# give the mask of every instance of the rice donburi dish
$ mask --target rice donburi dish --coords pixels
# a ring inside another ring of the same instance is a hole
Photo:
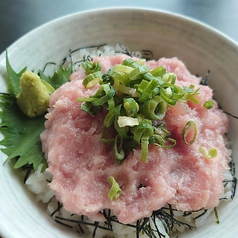
[[[5,146],[9,143],[2,129],[6,128],[4,121],[10,115],[7,109],[13,103],[17,108],[17,115],[27,119],[31,125],[41,125],[36,131],[38,156],[17,153],[17,148],[10,149],[6,147],[1,150],[9,156],[8,160],[16,159],[14,167],[22,170],[25,177],[25,183],[32,192],[36,194],[36,199],[47,204],[47,211],[57,223],[76,230],[84,237],[172,237],[178,233],[201,226],[207,216],[214,216],[214,223],[219,223],[218,209],[221,202],[232,199],[235,193],[235,176],[232,169],[231,151],[228,147],[226,136],[228,129],[228,118],[213,98],[213,92],[204,79],[191,74],[183,62],[176,58],[144,59],[142,52],[131,53],[125,47],[117,46],[120,50],[107,46],[102,46],[91,52],[86,49],[79,49],[66,58],[62,67],[51,77],[46,76],[44,72],[39,70],[38,74],[26,71],[16,74],[8,63],[9,94],[2,94],[1,131],[5,137],[0,143]],[[7,129],[20,124],[21,120],[9,124]],[[67,62],[78,62],[74,65]]]

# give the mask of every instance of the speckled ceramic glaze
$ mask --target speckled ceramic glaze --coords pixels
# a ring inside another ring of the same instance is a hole
[[[184,61],[190,71],[194,74],[205,76],[208,70],[212,70],[208,84],[215,90],[215,97],[225,111],[238,116],[237,104],[238,100],[238,46],[224,35],[202,24],[183,17],[168,13],[142,9],[108,9],[84,12],[64,17],[44,25],[24,36],[7,49],[11,64],[17,72],[27,65],[29,69],[42,69],[45,63],[51,61],[58,63],[68,54],[69,50],[84,46],[108,43],[109,45],[124,44],[132,50],[151,50],[155,59],[163,56],[168,57],[177,57]],[[79,237],[75,234],[71,234],[69,230],[57,225],[52,221],[42,205],[35,201],[33,196],[26,190],[16,171],[12,171],[10,164],[3,165],[6,156],[0,152],[0,234],[5,238],[22,238],[43,237],[52,238]],[[237,237],[238,231],[238,195],[234,200],[219,209],[220,225],[215,224],[214,217],[210,218],[203,227],[196,230],[187,232],[179,236],[180,238],[223,237],[230,238]],[[233,150],[233,156],[238,164],[238,120],[229,116],[229,136]],[[0,55],[0,92],[6,92],[5,80],[6,75],[5,64],[5,51]]]

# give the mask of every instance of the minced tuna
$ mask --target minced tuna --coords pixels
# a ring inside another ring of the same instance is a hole
[[[106,208],[110,209],[117,216],[119,221],[123,223],[130,223],[144,217],[149,217],[153,212],[168,204],[174,205],[178,210],[187,211],[193,211],[202,208],[208,209],[216,207],[219,202],[219,196],[224,192],[223,181],[224,171],[228,169],[228,165],[230,153],[226,146],[225,135],[227,131],[228,123],[226,115],[219,109],[216,102],[211,110],[203,108],[203,103],[212,98],[213,94],[211,89],[207,86],[199,85],[201,79],[190,74],[183,63],[176,58],[168,59],[163,58],[159,60],[147,62],[151,69],[162,65],[170,72],[174,72],[177,76],[177,85],[182,86],[194,84],[196,88],[200,88],[198,96],[199,104],[177,102],[175,106],[169,106],[164,120],[166,127],[171,133],[171,137],[176,139],[177,143],[175,147],[168,149],[150,144],[148,157],[146,162],[140,162],[140,148],[134,149],[120,166],[116,164],[112,147],[99,141],[105,113],[100,113],[93,117],[81,110],[81,104],[75,100],[79,97],[86,97],[95,93],[98,86],[88,90],[81,84],[85,74],[83,68],[72,74],[71,81],[62,86],[52,94],[49,111],[45,125],[45,130],[41,135],[42,144],[49,166],[48,171],[52,173],[53,179],[49,185],[66,210],[75,214],[86,215],[95,220],[102,220],[101,211]],[[195,142],[189,146],[182,141],[182,131],[186,123],[191,120],[197,124],[198,133]],[[110,57],[98,57],[93,60],[100,62],[104,74],[113,65],[121,63],[126,56],[121,55]],[[118,183],[122,191],[121,195],[115,200],[111,201],[108,196],[110,185],[108,181],[108,176],[113,176]],[[200,150],[201,146],[206,149],[217,148],[217,157],[209,159],[204,157]]]

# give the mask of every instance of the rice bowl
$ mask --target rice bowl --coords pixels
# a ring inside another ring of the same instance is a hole
[[[206,74],[207,70],[211,70],[211,79],[209,79],[209,84],[215,91],[215,97],[223,109],[231,114],[236,115],[235,105],[230,103],[235,101],[237,84],[233,76],[238,74],[234,63],[238,52],[236,44],[231,41],[220,34],[203,25],[181,17],[165,13],[147,10],[120,9],[116,9],[111,12],[111,10],[102,10],[82,13],[64,18],[44,26],[24,37],[17,43],[8,49],[10,59],[15,70],[19,70],[26,65],[32,69],[42,68],[46,61],[53,61],[59,64],[67,54],[70,49],[74,49],[88,45],[97,45],[105,43],[112,44],[120,43],[126,45],[133,50],[145,50],[153,53],[153,58],[160,58],[161,56],[170,57],[176,56],[185,62],[191,72],[195,74],[202,75]],[[231,226],[234,219],[229,220],[231,215],[235,217],[236,211],[232,212],[236,202],[236,198],[219,211],[219,216],[222,223],[217,226],[204,225],[201,229],[183,234],[184,237],[192,235],[200,237],[203,234],[209,235],[210,232],[220,234],[222,233],[222,229]],[[9,193],[13,195],[21,196],[27,201],[18,206],[17,210],[11,208],[10,212],[18,213],[22,215],[23,207],[28,207],[30,203],[32,207],[26,217],[33,215],[42,221],[48,229],[49,224],[43,210],[40,210],[25,192],[21,186]],[[232,145],[234,160],[237,156],[237,141],[236,136],[237,120],[234,118],[230,118],[230,131],[228,135]],[[11,187],[15,188],[14,183],[20,183],[19,179],[12,177],[10,168],[5,165],[1,170],[1,175],[4,174],[3,178],[8,178],[8,182],[4,183],[7,187],[3,187],[2,189]],[[88,27],[83,28],[83,24],[95,24],[95,18],[100,24],[100,30],[106,33],[102,36],[98,37],[96,28]],[[123,15],[122,19],[125,19],[125,25],[130,19],[129,30],[125,30],[116,23],[118,15]],[[1,55],[1,75],[5,75],[5,54]],[[82,24],[82,28],[80,32],[85,31],[79,38],[73,29],[79,28],[78,21]],[[58,233],[60,228],[50,224],[49,233],[52,228],[52,237]],[[68,32],[69,36],[65,36],[65,32],[62,29],[66,28],[72,20],[76,25],[71,25],[72,29]],[[60,25],[62,30],[57,30],[49,39],[49,31]],[[41,47],[31,44],[29,49],[25,46],[32,42],[32,36]],[[64,39],[57,46],[57,48],[52,49],[52,45],[55,44],[56,39]],[[3,233],[6,237],[12,235],[10,232],[3,228]],[[218,85],[224,81],[223,76],[227,79],[225,88]],[[89,23],[84,23],[85,14],[91,19]],[[158,32],[151,30],[156,26],[160,26]],[[20,49],[25,51],[23,55],[16,52]],[[36,56],[34,48],[38,47],[39,52]],[[18,201],[10,200],[9,205],[13,204]],[[221,52],[215,50],[222,45]],[[117,25],[117,33],[112,29]],[[160,42],[161,49],[155,46]],[[6,210],[2,208],[3,214],[7,214]],[[235,233],[234,229],[230,229],[231,234]],[[141,31],[147,32],[143,37]],[[64,38],[57,34],[64,34]],[[5,223],[2,227],[6,227],[8,223]],[[42,39],[37,36],[42,34]],[[213,80],[214,79],[218,80],[219,84]],[[139,41],[139,35],[143,40]],[[28,232],[34,232],[34,228]],[[17,222],[16,227],[21,223]],[[143,22],[143,24],[138,24],[138,22]],[[60,52],[59,49],[65,49]],[[11,186],[7,185],[10,182]]]

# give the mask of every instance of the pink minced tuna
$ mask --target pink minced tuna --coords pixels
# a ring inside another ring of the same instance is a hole
[[[204,108],[203,103],[212,98],[212,90],[206,86],[199,85],[200,79],[190,74],[182,62],[175,58],[169,59],[162,58],[158,61],[150,61],[146,63],[152,68],[162,65],[169,71],[177,74],[177,84],[181,86],[193,84],[200,88],[198,97],[200,102],[195,105],[191,103],[186,104],[179,102],[174,106],[169,107],[165,119],[166,126],[177,141],[177,145],[171,149],[165,149],[150,144],[147,162],[140,162],[140,148],[133,150],[119,167],[115,162],[112,147],[100,142],[100,135],[105,115],[101,114],[92,117],[80,109],[80,103],[75,100],[79,97],[86,97],[95,93],[97,87],[90,89],[85,89],[82,85],[82,79],[85,75],[83,69],[71,75],[71,82],[65,84],[52,94],[45,129],[41,136],[43,147],[49,166],[48,170],[53,174],[53,181],[49,184],[59,201],[63,203],[64,208],[72,213],[86,215],[96,220],[102,219],[99,212],[106,208],[111,209],[121,223],[130,223],[144,217],[149,217],[155,211],[167,204],[172,204],[178,209],[184,211],[190,211],[202,208],[209,209],[218,205],[220,196],[223,192],[223,172],[228,169],[229,152],[226,148],[227,119],[225,114],[217,108],[217,104],[210,110]],[[182,141],[182,131],[186,123],[191,120],[197,124],[198,134],[195,143],[189,146]],[[120,186],[122,190],[120,197],[112,202],[108,197],[108,192],[110,188],[108,181],[108,176],[113,176]],[[94,60],[100,62],[105,73],[112,65],[120,63],[127,56],[120,56],[95,58]],[[205,158],[198,150],[201,146],[207,149],[217,148],[217,157],[210,159]]]

